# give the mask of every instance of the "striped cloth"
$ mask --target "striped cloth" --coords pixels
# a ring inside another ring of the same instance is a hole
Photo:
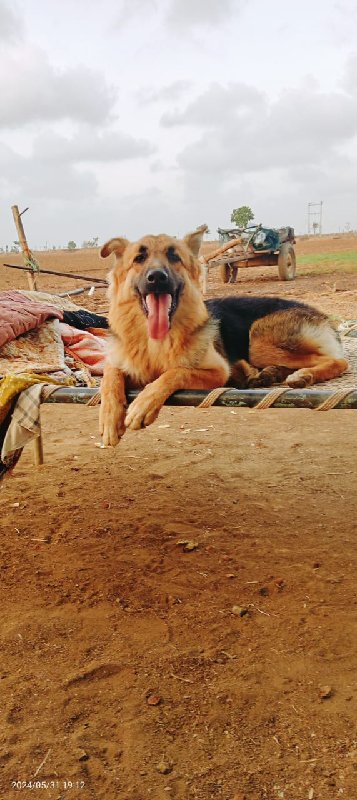
[[[3,442],[1,453],[1,458],[4,462],[11,453],[24,447],[28,440],[40,435],[40,401],[42,389],[42,383],[37,383],[22,392],[19,396],[14,409],[8,429]]]

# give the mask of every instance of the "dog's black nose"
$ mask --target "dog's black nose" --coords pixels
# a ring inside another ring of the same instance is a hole
[[[163,288],[168,285],[169,281],[169,277],[167,273],[164,269],[153,269],[148,271],[146,278],[147,282],[154,288],[155,287]]]

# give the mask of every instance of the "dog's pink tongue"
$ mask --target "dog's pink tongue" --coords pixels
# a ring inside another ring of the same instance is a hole
[[[151,293],[145,297],[148,310],[148,328],[150,338],[160,340],[164,338],[168,332],[170,327],[169,312],[171,307],[172,299],[170,294],[162,294],[158,295]]]

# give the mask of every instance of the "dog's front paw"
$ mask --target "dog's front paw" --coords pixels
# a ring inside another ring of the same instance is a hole
[[[285,382],[289,387],[294,388],[305,388],[312,385],[314,381],[313,375],[311,371],[307,369],[300,369],[288,376]]]
[[[282,382],[283,378],[282,372],[279,367],[273,366],[263,368],[257,375],[248,378],[248,387],[251,388],[268,387],[275,384]]]
[[[100,408],[99,423],[99,430],[102,437],[103,443],[106,446],[116,446],[126,430],[124,425],[125,415],[125,407],[112,402],[110,403],[106,402],[101,404]]]
[[[152,424],[156,419],[163,404],[158,399],[157,395],[150,387],[146,387],[131,404],[127,412],[125,420],[125,426],[131,430],[138,430]]]

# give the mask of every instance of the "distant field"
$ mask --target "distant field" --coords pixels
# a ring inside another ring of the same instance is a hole
[[[304,270],[305,274],[327,273],[337,269],[341,269],[345,272],[353,273],[357,271],[357,250],[349,250],[341,251],[335,252],[324,252],[309,254],[298,254],[298,263],[299,267],[303,266],[311,267],[311,270]]]
[[[223,285],[218,270],[212,270],[209,279],[208,292],[210,296],[219,296],[227,294],[254,292],[256,294],[278,294],[282,296],[291,296],[319,304],[324,291],[323,308],[329,313],[335,313],[337,308],[339,313],[347,318],[355,318],[355,303],[357,299],[357,233],[309,237],[297,237],[296,245],[297,271],[296,281],[286,283],[279,280],[277,266],[239,270],[239,279],[237,285]],[[112,266],[114,259],[100,259],[98,247],[88,249],[41,251],[34,254],[42,268],[95,277],[104,279]],[[22,254],[0,254],[0,291],[17,288],[24,289],[28,288],[26,273],[2,267],[2,262],[23,265]],[[42,274],[39,279],[38,286],[43,291],[62,292],[85,285],[84,281]],[[98,289],[91,298],[87,294],[79,299],[87,307],[103,313],[107,308],[107,300],[106,291]],[[219,242],[207,241],[203,245],[203,252],[207,253],[218,246]]]

